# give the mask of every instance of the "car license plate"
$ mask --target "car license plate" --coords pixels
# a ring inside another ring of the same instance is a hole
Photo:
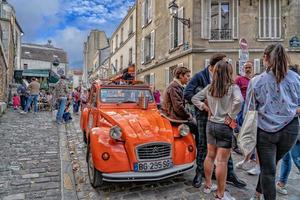
[[[137,172],[143,172],[156,171],[169,168],[173,166],[172,159],[168,159],[164,160],[159,160],[155,161],[143,162],[134,163],[134,171]]]

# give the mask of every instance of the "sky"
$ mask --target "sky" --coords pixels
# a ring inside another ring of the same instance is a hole
[[[79,69],[81,69],[83,65],[83,44],[87,37],[91,29],[97,29],[105,31],[109,38],[127,13],[128,8],[134,4],[135,0],[7,0],[14,8],[16,12],[17,19],[24,33],[22,40],[23,43],[46,44],[48,40],[52,40],[53,46],[64,49],[68,53],[69,67]]]

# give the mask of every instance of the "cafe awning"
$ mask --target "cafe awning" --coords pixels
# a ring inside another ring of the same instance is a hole
[[[49,77],[49,70],[35,69],[25,69],[24,71],[23,69],[22,76],[25,77]]]

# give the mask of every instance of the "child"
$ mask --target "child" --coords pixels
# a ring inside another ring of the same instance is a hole
[[[66,102],[66,107],[64,111],[63,118],[64,122],[67,123],[71,121],[72,119],[70,111],[71,99],[68,99],[67,104]]]
[[[17,110],[19,108],[20,104],[20,97],[15,93],[13,96],[13,104],[14,110]]]

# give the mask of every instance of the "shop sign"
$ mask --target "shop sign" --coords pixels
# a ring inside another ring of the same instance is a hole
[[[296,36],[293,36],[289,41],[289,43],[290,47],[294,47],[295,48],[300,47],[300,38]]]

